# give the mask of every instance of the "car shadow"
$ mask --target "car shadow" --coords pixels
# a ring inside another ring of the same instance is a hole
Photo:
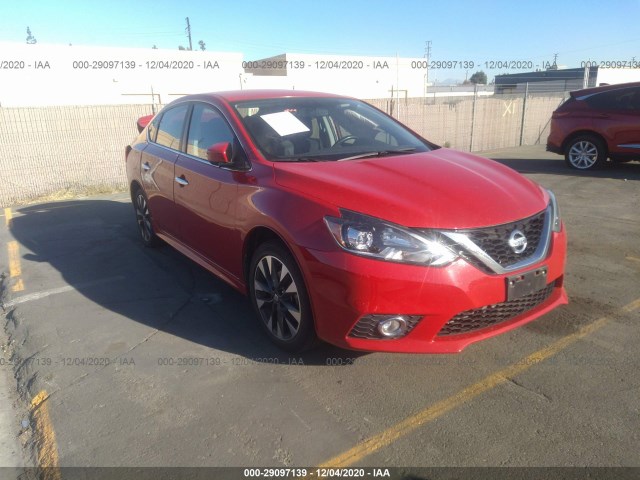
[[[636,162],[622,163],[615,163],[609,162],[602,168],[590,171],[579,171],[568,167],[562,158],[556,159],[539,159],[533,158],[529,159],[517,158],[491,158],[494,160],[523,174],[549,174],[574,177],[597,178],[606,178],[622,180],[640,180],[640,163]]]
[[[39,282],[43,289],[60,288],[60,282],[47,266],[53,267],[64,281],[86,299],[68,307],[95,313],[95,304],[133,321],[207,347],[263,363],[313,365],[348,365],[366,352],[347,351],[321,342],[312,350],[299,354],[289,354],[274,346],[262,331],[246,297],[166,244],[154,249],[142,246],[130,201],[86,199],[42,204],[15,208],[16,214],[12,220],[11,234],[21,244],[23,277],[31,275],[45,280]],[[55,315],[48,315],[48,321],[56,321]],[[55,279],[53,285],[46,282],[51,278]],[[26,281],[27,286],[37,283]]]

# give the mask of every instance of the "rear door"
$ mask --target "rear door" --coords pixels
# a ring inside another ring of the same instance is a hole
[[[167,110],[148,127],[149,143],[141,155],[141,176],[143,188],[147,195],[149,203],[149,207],[156,232],[167,234],[175,237],[177,229],[174,200],[174,170],[181,146],[187,115],[190,105],[185,103]]]
[[[190,124],[188,129],[185,152],[178,157],[175,170],[176,184],[174,191],[175,195],[176,214],[180,225],[179,233],[181,241],[213,264],[236,277],[240,275],[239,271],[241,251],[240,235],[236,227],[237,171],[232,163],[221,167],[207,161],[207,148],[218,143],[227,142],[233,144],[238,158],[240,147],[231,128],[219,110],[209,104],[201,103],[194,103]]]
[[[595,115],[593,119],[594,125],[605,135],[608,140],[610,153],[619,153],[640,155],[640,87],[624,88],[602,93],[587,99],[587,103],[594,109]]]

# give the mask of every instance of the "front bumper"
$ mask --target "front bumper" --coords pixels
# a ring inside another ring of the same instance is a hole
[[[340,250],[328,252],[304,249],[304,268],[318,335],[322,339],[340,347],[358,350],[415,353],[457,353],[470,344],[505,332],[527,323],[559,306],[568,302],[563,285],[566,250],[566,238],[564,229],[558,233],[553,233],[550,248],[545,259],[524,269],[523,273],[546,265],[548,293],[532,308],[502,321],[461,333],[441,335],[442,328],[456,315],[507,302],[506,275],[487,274],[461,259],[446,267],[424,267],[379,261],[357,256]],[[389,314],[420,315],[421,319],[406,336],[395,339],[372,339],[354,338],[348,334],[361,317],[372,314]]]

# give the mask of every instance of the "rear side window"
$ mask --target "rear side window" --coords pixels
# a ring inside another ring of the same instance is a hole
[[[592,108],[600,110],[608,110],[623,111],[636,110],[640,109],[640,89],[620,89],[593,95],[585,100]]]
[[[617,100],[618,106],[617,110],[633,111],[640,112],[640,89],[636,88],[637,89],[629,89],[619,96]]]
[[[189,106],[188,104],[182,104],[164,112],[159,122],[156,140],[157,144],[179,151],[186,117]]]

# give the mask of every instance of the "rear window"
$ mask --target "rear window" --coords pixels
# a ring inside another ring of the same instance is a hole
[[[577,100],[573,97],[570,97],[565,101],[558,107],[557,111],[562,111],[568,108],[571,108],[576,101]]]
[[[158,116],[149,124],[147,129],[148,133],[149,140],[153,142],[156,142],[157,133],[158,129],[158,125],[161,117],[159,116]]]

